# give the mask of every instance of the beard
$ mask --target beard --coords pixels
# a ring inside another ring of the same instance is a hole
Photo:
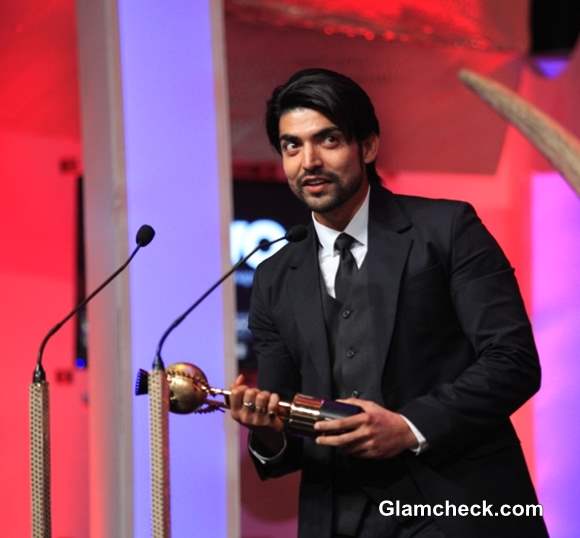
[[[315,174],[303,174],[298,180],[296,186],[292,189],[295,195],[312,211],[318,213],[325,213],[330,212],[336,209],[352,198],[360,189],[364,182],[364,176],[362,172],[355,178],[347,183],[341,182],[340,177],[334,173],[321,171]],[[320,193],[309,193],[304,188],[305,183],[304,178],[307,175],[316,175],[316,177],[324,179],[327,185],[325,191]]]

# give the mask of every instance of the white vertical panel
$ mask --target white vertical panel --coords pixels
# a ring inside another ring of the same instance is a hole
[[[96,261],[93,240],[99,221],[107,239],[98,245],[98,255],[112,256],[105,251],[126,253],[140,224],[147,222],[158,231],[154,242],[138,256],[130,272],[128,301],[121,304],[121,314],[115,314],[114,300],[102,314],[106,326],[98,334],[91,316],[91,344],[100,345],[107,339],[108,376],[119,380],[112,393],[106,383],[93,387],[125,407],[112,417],[114,404],[107,404],[112,431],[105,433],[121,441],[96,459],[111,461],[132,447],[134,487],[119,491],[96,491],[97,496],[111,494],[111,503],[92,506],[91,518],[115,521],[119,526],[106,532],[98,530],[95,536],[150,536],[150,521],[147,398],[134,399],[132,422],[119,418],[132,407],[127,401],[126,369],[150,368],[158,339],[168,324],[217,278],[227,264],[231,196],[221,2],[176,0],[169,3],[155,0],[118,0],[118,41],[115,37],[113,3],[105,3],[105,29],[91,43],[96,50],[80,52],[83,72],[85,132],[91,130],[105,118],[108,126],[99,132],[112,134],[108,141],[103,135],[91,149],[101,160],[85,162],[89,183],[95,169],[102,175],[98,188],[88,194],[90,220],[89,263]],[[237,536],[237,445],[227,416],[171,416],[170,427],[171,459],[172,528],[174,536],[199,535],[216,536]],[[233,289],[231,284],[218,291],[168,339],[164,354],[166,364],[185,360],[199,364],[216,387],[230,383],[233,373]],[[89,39],[81,33],[95,31],[89,19],[100,9],[79,0],[80,41]],[[122,463],[110,465],[118,472],[117,487],[132,474]],[[133,495],[134,525],[129,534],[127,498],[120,495]],[[96,510],[114,511],[113,503],[119,502],[123,514],[111,517]],[[115,99],[116,80],[121,80],[122,108]],[[112,326],[128,312],[127,322]],[[117,295],[124,296],[121,281]],[[112,488],[113,479],[102,486]]]
[[[127,220],[123,149],[123,134],[116,10],[115,0],[77,0],[77,16],[84,175],[86,179],[85,190],[85,217],[88,290],[93,289],[109,274],[125,260],[132,245],[127,243]],[[88,336],[90,362],[89,371],[89,461],[90,535],[94,538],[117,536],[132,536],[132,486],[131,375],[128,296],[128,274],[119,277],[89,305],[88,314],[89,325]]]

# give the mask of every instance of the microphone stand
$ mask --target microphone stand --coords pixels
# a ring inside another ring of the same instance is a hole
[[[171,534],[170,519],[169,449],[169,387],[166,373],[161,360],[154,363],[152,372],[148,376],[150,443],[151,500],[152,514],[152,538],[170,538]]]
[[[164,364],[161,353],[164,343],[171,332],[202,302],[225,280],[239,268],[256,252],[261,249],[265,250],[273,244],[286,239],[290,241],[300,241],[306,237],[307,232],[305,226],[295,226],[284,236],[272,241],[262,240],[251,252],[241,259],[205,292],[184,312],[166,330],[159,341],[151,372],[147,377],[147,390],[141,391],[149,393],[149,421],[150,431],[149,435],[150,451],[152,526],[152,538],[170,538],[171,533],[170,524],[170,501],[169,438],[169,413],[170,409],[168,376]]]
[[[32,524],[32,538],[51,538],[51,499],[50,434],[49,407],[49,387],[44,370],[41,364],[37,364],[34,373],[33,380],[29,387],[29,403],[30,473]]]
[[[252,255],[261,248],[267,248],[271,245],[269,241],[263,241],[248,255],[239,261],[203,294],[181,315],[173,322],[161,337],[152,367],[152,371],[147,377],[149,400],[149,433],[150,455],[151,489],[151,512],[152,538],[170,538],[171,534],[170,519],[170,494],[169,443],[169,385],[161,353],[163,345],[169,335],[188,315],[228,277],[233,273]]]
[[[30,459],[31,525],[33,538],[51,538],[51,488],[49,388],[42,362],[43,353],[48,340],[72,317],[119,274],[126,268],[140,249],[151,242],[155,234],[153,228],[147,225],[142,225],[138,230],[136,239],[137,246],[123,265],[118,268],[114,273],[47,333],[40,345],[32,382],[29,386],[29,421]]]

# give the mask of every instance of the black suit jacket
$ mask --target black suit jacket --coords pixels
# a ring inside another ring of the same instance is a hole
[[[361,487],[376,501],[408,499],[410,479],[415,483],[425,503],[493,503],[497,510],[501,504],[531,504],[537,502],[520,446],[509,416],[540,388],[540,367],[531,329],[512,268],[503,253],[468,203],[397,195],[379,187],[372,187],[369,207],[368,288],[373,320],[372,331],[377,344],[374,368],[369,374],[381,378],[383,406],[406,416],[425,435],[430,448],[418,457],[408,452],[387,460],[352,460]],[[307,240],[288,245],[258,267],[253,287],[249,325],[254,337],[258,364],[258,386],[290,398],[296,391],[324,398],[331,398],[331,369],[322,310],[316,234],[312,225]],[[323,538],[331,534],[332,449],[293,438],[282,458],[272,464],[255,463],[262,479],[276,476],[301,469],[299,536]],[[452,517],[437,519],[448,537],[547,536],[542,518],[470,518]]]

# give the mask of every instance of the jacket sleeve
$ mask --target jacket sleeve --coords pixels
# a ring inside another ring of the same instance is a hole
[[[254,349],[258,360],[258,385],[260,389],[278,393],[282,399],[292,398],[294,394],[300,390],[300,379],[299,370],[279,333],[270,311],[267,294],[263,288],[263,275],[260,265],[255,274],[250,304],[249,327],[252,333]],[[263,479],[280,476],[301,469],[302,451],[302,440],[287,435],[287,444],[284,452],[271,461],[261,461],[250,451],[251,456],[259,475]],[[252,450],[260,453],[260,447],[253,443]]]
[[[453,381],[436,386],[428,393],[409,402],[400,410],[425,436],[431,448],[453,445],[472,432],[493,427],[506,419],[538,390],[540,385],[540,366],[531,328],[513,270],[498,244],[484,226],[470,205],[463,202],[457,206],[451,231],[449,273],[451,297],[461,328],[475,350],[475,361]]]

